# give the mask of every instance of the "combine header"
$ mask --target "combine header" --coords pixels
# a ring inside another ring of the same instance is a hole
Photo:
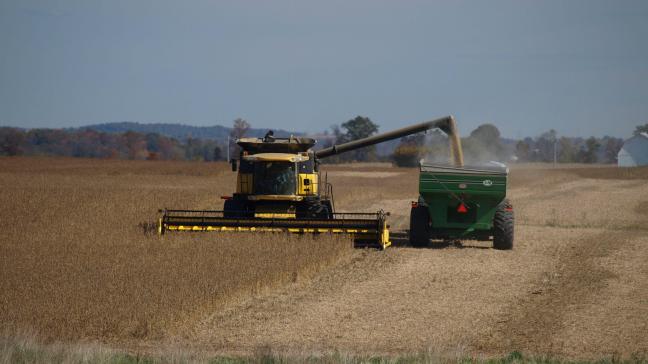
[[[311,150],[316,143],[314,139],[297,137],[275,138],[270,130],[264,138],[242,138],[236,141],[241,149],[239,159],[231,161],[232,171],[238,171],[235,193],[231,196],[222,196],[225,201],[223,210],[213,211],[187,210],[163,210],[159,223],[160,234],[170,231],[258,232],[262,231],[317,234],[324,233],[350,234],[356,243],[384,248],[390,245],[389,228],[386,219],[389,214],[382,211],[371,213],[339,213],[334,211],[333,190],[331,184],[321,180],[319,170],[319,159],[365,147],[435,128],[439,128],[449,136],[452,157],[456,165],[463,165],[460,141],[453,118],[449,116],[435,120],[418,124],[370,137],[357,140],[316,151]]]
[[[387,214],[382,211],[375,213],[332,213],[330,218],[299,218],[249,217],[240,218],[234,217],[225,217],[225,211],[173,210],[165,210],[160,222],[161,232],[168,231],[205,231],[228,232],[279,232],[302,233],[332,233],[353,235],[356,244],[369,245],[377,245],[383,248],[390,245],[388,227],[386,223]]]

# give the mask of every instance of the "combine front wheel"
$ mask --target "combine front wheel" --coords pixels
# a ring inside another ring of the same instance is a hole
[[[223,216],[230,218],[240,218],[245,217],[248,213],[246,210],[246,206],[244,202],[238,200],[230,199],[225,201],[223,210]]]

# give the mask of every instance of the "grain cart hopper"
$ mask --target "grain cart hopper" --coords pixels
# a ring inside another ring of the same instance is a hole
[[[418,201],[412,203],[410,219],[410,243],[416,247],[426,246],[430,239],[457,240],[465,239],[492,240],[494,248],[505,250],[512,249],[514,234],[514,221],[513,208],[506,198],[508,168],[500,164],[472,167],[431,165],[422,163],[420,167]]]
[[[303,233],[339,233],[352,235],[356,243],[384,248],[390,244],[388,225],[386,219],[388,214],[382,211],[374,213],[335,212],[332,185],[321,179],[318,168],[320,159],[435,128],[439,128],[449,135],[452,147],[451,153],[457,161],[462,160],[461,148],[453,117],[449,116],[315,151],[311,149],[316,143],[315,139],[301,137],[275,138],[271,131],[263,138],[242,138],[236,141],[240,149],[239,159],[231,161],[233,171],[237,171],[236,192],[229,196],[222,197],[225,201],[222,210],[207,211],[189,210],[164,210],[159,222],[159,232],[176,231],[215,231],[254,232],[261,231]]]

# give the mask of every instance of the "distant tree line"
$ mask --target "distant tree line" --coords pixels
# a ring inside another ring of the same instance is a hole
[[[0,155],[8,156],[25,155],[29,156],[44,155],[95,158],[108,158],[140,160],[191,160],[214,161],[221,160],[225,157],[223,152],[225,147],[212,140],[189,138],[182,142],[156,133],[141,133],[130,131],[122,133],[110,133],[91,130],[79,130],[73,131],[57,129],[37,129],[25,130],[16,128],[0,127]]]
[[[34,129],[28,130],[0,126],[0,155],[8,156],[21,155],[48,155],[78,157],[158,160],[190,160],[213,161],[224,160],[228,154],[237,155],[236,145],[227,146],[213,140],[188,137],[182,141],[155,133],[146,133],[130,131],[119,133],[104,132],[91,129]],[[559,135],[554,129],[535,137],[528,137],[518,141],[503,138],[495,125],[486,123],[479,126],[466,137],[461,139],[466,163],[477,163],[489,161],[513,162],[548,162],[569,163],[616,163],[618,153],[623,144],[623,139],[606,136],[602,138],[573,138]],[[422,158],[429,162],[447,162],[449,158],[448,140],[446,135],[437,129],[425,134],[421,133],[401,138],[392,155],[387,157],[377,156],[375,147],[367,147],[328,158],[325,162],[334,163],[358,161],[391,161],[400,166],[416,166]],[[324,141],[323,147],[339,144],[375,135],[380,127],[367,117],[358,116],[339,125],[334,125],[324,134],[332,136]],[[229,139],[234,140],[244,136],[252,129],[248,122],[240,118],[233,121]],[[648,124],[636,126],[635,135],[648,131]]]
[[[559,137],[555,130],[550,130],[535,138],[528,137],[517,142],[514,155],[519,162],[553,162],[554,160],[559,163],[616,163],[618,153],[623,145],[623,139],[606,136],[602,138],[590,137],[586,139],[582,138]]]

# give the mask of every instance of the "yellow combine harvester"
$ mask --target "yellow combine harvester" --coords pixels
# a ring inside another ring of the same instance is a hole
[[[463,165],[460,142],[453,117],[449,116],[435,120],[418,124],[370,137],[357,140],[316,151],[311,150],[316,143],[315,139],[298,137],[274,138],[271,131],[263,138],[242,138],[236,141],[241,149],[239,159],[231,161],[232,171],[238,171],[235,194],[225,197],[224,210],[164,210],[159,222],[159,232],[179,231],[258,232],[262,231],[300,233],[338,233],[351,235],[356,243],[384,248],[390,245],[389,228],[386,219],[388,215],[383,210],[373,213],[335,213],[332,185],[320,178],[319,159],[435,128],[439,128],[449,136],[452,157],[456,165]]]

